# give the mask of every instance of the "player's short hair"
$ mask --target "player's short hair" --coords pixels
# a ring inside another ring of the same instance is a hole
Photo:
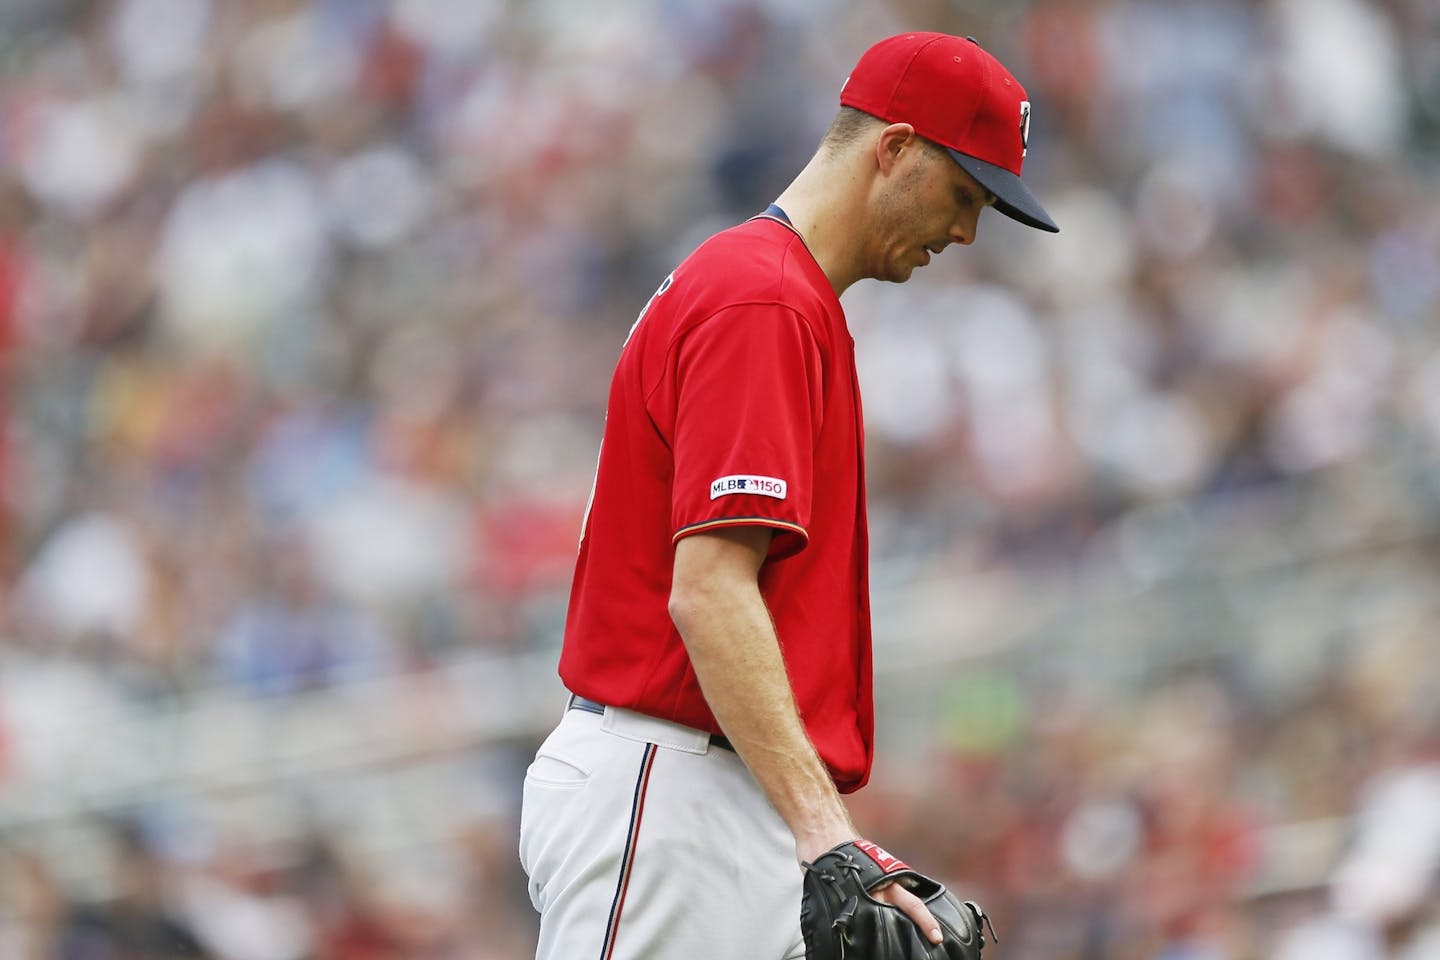
[[[841,106],[821,140],[821,147],[830,157],[862,140],[868,132],[878,127],[887,126],[889,122],[852,107]],[[929,140],[922,137],[921,142],[938,157],[947,156],[943,148]]]
[[[867,131],[877,126],[885,126],[885,121],[852,107],[841,106],[821,140],[822,147],[830,156],[857,143],[862,139]]]

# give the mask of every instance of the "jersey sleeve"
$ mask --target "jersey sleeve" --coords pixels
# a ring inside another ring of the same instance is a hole
[[[814,455],[822,408],[822,357],[814,335],[801,316],[787,308],[772,304],[731,306],[687,331],[673,352],[669,401],[674,404],[672,523],[675,541],[695,533],[727,526],[762,525],[776,530],[771,557],[788,556],[806,546],[814,488]]]

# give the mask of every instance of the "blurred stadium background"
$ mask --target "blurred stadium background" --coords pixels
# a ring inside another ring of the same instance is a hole
[[[5,0],[0,3],[0,564],[0,958],[212,957],[239,960],[526,957],[535,925],[514,853],[519,782],[529,755],[562,706],[553,671],[576,535],[596,453],[608,376],[627,326],[658,281],[700,237],[762,209],[813,150],[849,65],[874,38],[913,27],[975,35],[1016,70],[1037,105],[1027,175],[1064,228],[1054,239],[986,216],[977,246],[942,258],[903,287],[860,286],[846,295],[867,392],[882,753],[874,782],[853,804],[867,831],[992,909],[1006,958],[1435,957],[1440,829],[1440,8],[1431,0],[892,0]]]

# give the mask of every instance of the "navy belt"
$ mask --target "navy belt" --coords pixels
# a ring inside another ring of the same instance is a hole
[[[603,716],[606,708],[604,704],[572,694],[569,699],[567,709],[575,709]],[[713,746],[733,752],[737,752],[729,740],[721,734],[711,734],[708,741]]]

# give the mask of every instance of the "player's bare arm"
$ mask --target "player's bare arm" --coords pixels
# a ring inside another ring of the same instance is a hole
[[[677,543],[669,610],[684,641],[703,693],[719,724],[795,836],[798,858],[808,860],[857,835],[830,776],[802,726],[768,610],[758,588],[758,574],[773,534],[769,528],[749,525],[688,536]]]
[[[798,860],[814,861],[829,849],[859,836],[828,773],[806,733],[797,710],[772,621],[757,582],[773,533],[768,527],[744,526],[692,535],[677,542],[669,610],[684,641],[703,692],[719,724],[794,835]],[[938,927],[923,902],[897,884],[882,889],[876,896],[902,909],[927,935]]]

